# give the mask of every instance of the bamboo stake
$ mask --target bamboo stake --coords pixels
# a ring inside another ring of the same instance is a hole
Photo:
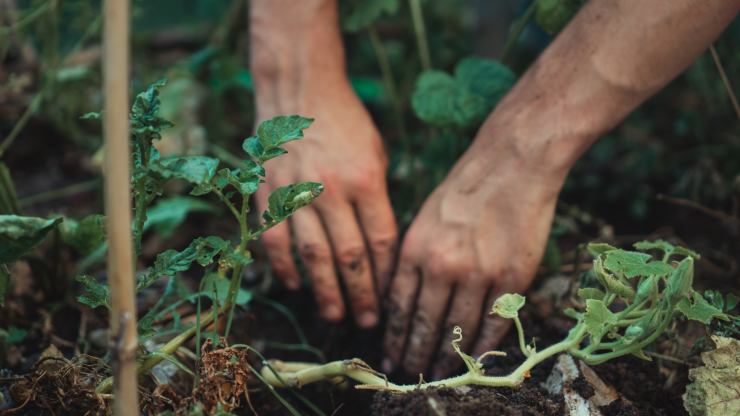
[[[137,380],[135,356],[138,343],[137,339],[131,225],[130,164],[128,104],[129,38],[129,0],[106,0],[104,4],[104,57],[103,61],[105,104],[104,130],[105,146],[105,203],[107,230],[109,243],[108,260],[108,272],[111,295],[111,315],[110,319],[111,355],[113,361],[114,393],[114,415],[119,416],[138,416]]]

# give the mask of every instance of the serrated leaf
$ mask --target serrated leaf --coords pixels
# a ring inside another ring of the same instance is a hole
[[[214,176],[219,163],[217,159],[204,156],[182,156],[178,157],[170,157],[165,159],[161,159],[158,163],[150,165],[150,169],[160,175],[165,179],[176,178],[184,180],[195,185],[199,185],[210,182]]]
[[[182,225],[188,214],[197,212],[204,213],[213,213],[217,212],[216,208],[211,204],[205,201],[194,198],[182,196],[177,196],[169,198],[163,199],[147,210],[147,219],[143,228],[147,230],[153,227],[160,236],[167,238],[171,237],[178,226]]]
[[[583,315],[583,321],[588,333],[597,338],[601,337],[607,333],[610,327],[616,323],[617,319],[616,315],[609,310],[603,301],[594,299],[586,299],[586,309]]]
[[[652,256],[645,253],[634,252],[622,250],[613,250],[605,253],[604,267],[614,273],[621,274],[627,277],[646,276],[652,275],[663,276],[670,274],[673,270],[668,264],[658,261],[651,261]]]
[[[585,287],[587,288],[579,288],[577,292],[578,296],[583,299],[603,299],[605,295],[603,291],[596,288],[591,288]]]
[[[303,182],[285,186],[275,189],[268,198],[268,210],[263,214],[263,218],[268,222],[279,222],[284,220],[294,213],[298,209],[309,204],[323,192],[323,184],[312,182]]]
[[[259,124],[256,135],[245,140],[242,145],[244,151],[261,164],[268,160],[287,152],[279,146],[291,141],[299,139],[303,137],[303,131],[313,123],[313,119],[295,115],[289,116],[278,116]]]
[[[591,242],[587,246],[587,250],[591,256],[595,258],[606,252],[613,250],[617,250],[617,248],[606,243]]]
[[[677,309],[689,319],[701,322],[707,325],[714,319],[729,320],[728,316],[723,313],[721,309],[714,306],[707,301],[702,295],[695,291],[692,291],[691,300],[688,298],[681,299],[676,306]]]
[[[604,288],[622,298],[623,299],[630,300],[634,298],[635,294],[634,289],[614,276],[604,269],[602,257],[599,257],[594,260],[594,265],[593,270],[595,274]]]
[[[60,229],[62,241],[66,244],[71,246],[81,255],[85,256],[89,255],[100,247],[106,240],[105,215],[94,214],[86,217],[79,221],[71,219],[67,219],[61,224]]]
[[[690,416],[715,416],[736,415],[740,414],[740,341],[735,339],[717,336],[711,337],[717,347],[712,351],[702,353],[701,356],[704,366],[688,370],[691,382],[686,388],[686,393],[682,396],[684,405]]]
[[[160,276],[172,276],[190,269],[193,262],[196,262],[204,267],[208,266],[214,261],[215,257],[229,250],[231,246],[229,242],[218,237],[212,236],[198,238],[182,251],[168,250],[158,255],[153,266],[148,269],[139,276],[137,280],[136,290],[139,291],[152,285]]]
[[[498,315],[504,318],[511,319],[518,317],[518,311],[524,306],[526,299],[524,296],[516,293],[506,293],[497,298],[492,306],[490,314]]]
[[[50,219],[12,215],[0,215],[0,264],[5,263],[10,263],[16,260],[43,240],[52,229],[62,222],[62,218]]]
[[[103,306],[110,309],[110,293],[108,285],[99,282],[93,277],[86,275],[80,275],[75,278],[83,287],[83,293],[76,299],[80,302],[92,308]]]
[[[343,0],[339,2],[340,10],[340,20],[342,28],[346,31],[351,32],[357,32],[368,27],[381,16],[385,14],[392,14],[396,13],[399,7],[399,0]]]
[[[659,250],[665,253],[672,252],[675,248],[675,246],[662,239],[651,241],[641,241],[633,244],[633,247],[638,250],[642,251]]]
[[[473,57],[469,57],[460,61],[455,70],[455,76],[453,77],[441,71],[432,70],[423,72],[418,79],[412,98],[412,106],[417,116],[424,121],[435,126],[466,128],[471,127],[481,122],[508,91],[516,80],[514,73],[507,67],[496,61]]]

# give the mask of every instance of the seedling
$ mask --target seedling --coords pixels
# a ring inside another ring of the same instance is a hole
[[[557,354],[566,353],[593,365],[630,354],[649,361],[644,349],[655,341],[679,315],[708,325],[713,319],[730,320],[729,316],[693,289],[694,261],[700,257],[693,251],[660,240],[652,242],[640,242],[634,245],[635,251],[622,250],[603,243],[592,243],[587,248],[594,258],[592,272],[577,293],[581,301],[577,308],[567,309],[563,313],[577,321],[562,341],[538,351],[534,346],[528,345],[518,313],[525,303],[524,296],[517,294],[504,294],[495,301],[490,313],[514,321],[521,352],[527,358],[507,376],[486,376],[482,360],[487,357],[507,355],[499,351],[489,351],[476,359],[461,351],[462,330],[457,326],[453,332],[457,337],[452,341],[452,346],[468,368],[465,374],[439,381],[409,385],[399,385],[388,382],[385,377],[357,359],[334,362],[322,365],[317,364],[272,362],[262,370],[262,376],[275,387],[299,387],[312,382],[341,376],[350,378],[360,383],[356,388],[405,392],[432,387],[455,387],[465,385],[478,385],[494,387],[516,387],[524,381],[534,366]]]

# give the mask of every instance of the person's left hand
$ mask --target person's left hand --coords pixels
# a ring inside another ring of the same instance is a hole
[[[391,287],[385,343],[386,360],[382,370],[388,371],[400,365],[408,374],[417,374],[426,370],[442,337],[439,353],[434,362],[434,378],[447,376],[463,363],[450,346],[454,326],[461,326],[464,335],[460,348],[478,355],[493,348],[509,327],[509,322],[487,315],[495,298],[506,292],[521,292],[529,286],[541,259],[553,216],[556,199],[562,183],[561,175],[546,175],[542,166],[530,166],[511,142],[514,134],[506,129],[484,128],[481,134],[490,136],[473,144],[444,181],[427,200],[405,236],[395,277]]]

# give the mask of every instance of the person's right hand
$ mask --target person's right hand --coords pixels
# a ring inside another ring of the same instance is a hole
[[[358,325],[368,327],[376,325],[379,317],[378,295],[384,292],[393,266],[397,235],[396,225],[386,189],[385,174],[387,162],[380,136],[369,115],[343,75],[325,79],[323,71],[315,71],[309,80],[303,80],[301,90],[292,89],[286,90],[270,83],[257,85],[258,122],[283,114],[298,114],[316,119],[306,131],[304,139],[287,145],[288,153],[266,163],[267,182],[256,195],[259,210],[265,210],[270,191],[280,186],[301,181],[323,182],[324,192],[312,204],[297,211],[286,224],[277,225],[262,236],[274,273],[291,289],[299,289],[301,280],[290,248],[293,242],[311,280],[321,316],[330,321],[341,320],[348,306]],[[340,278],[346,290],[349,306],[342,300]]]

